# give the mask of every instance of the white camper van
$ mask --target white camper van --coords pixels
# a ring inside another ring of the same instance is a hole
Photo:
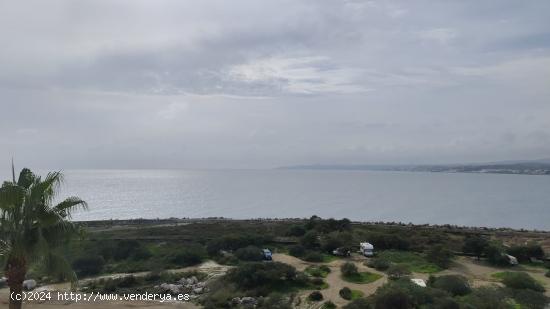
[[[361,243],[360,244],[360,252],[365,256],[370,257],[374,255],[374,249],[373,245],[367,242],[363,242]]]

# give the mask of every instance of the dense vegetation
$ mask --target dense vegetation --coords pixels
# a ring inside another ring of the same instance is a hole
[[[337,248],[357,252],[359,241],[373,242],[377,255],[367,260],[366,265],[385,273],[391,280],[373,295],[365,298],[359,291],[347,289],[340,291],[341,298],[349,300],[348,308],[470,308],[495,308],[520,305],[526,308],[539,308],[547,301],[540,288],[527,277],[495,278],[506,285],[501,288],[472,288],[466,278],[459,276],[438,276],[438,272],[452,265],[457,252],[481,258],[481,263],[510,266],[506,254],[516,254],[519,262],[531,265],[545,256],[539,245],[531,243],[508,247],[484,234],[432,228],[411,228],[404,225],[352,224],[347,220],[324,220],[315,216],[307,220],[280,221],[246,221],[208,220],[161,226],[143,225],[138,229],[109,229],[103,225],[98,228],[89,228],[86,237],[72,242],[66,250],[66,255],[80,277],[108,273],[153,270],[164,277],[156,276],[158,280],[138,278],[98,283],[94,287],[102,291],[111,290],[116,292],[141,289],[169,279],[161,270],[195,265],[209,259],[234,267],[227,275],[209,283],[211,292],[200,298],[201,304],[208,308],[228,308],[241,306],[234,299],[250,297],[256,298],[256,308],[291,308],[300,290],[321,290],[328,287],[323,280],[332,270],[323,264],[339,258],[331,254]],[[300,259],[317,263],[300,272],[289,265],[275,262],[263,262],[262,248],[268,248],[275,252],[287,253]],[[359,270],[355,263],[343,263],[341,271],[343,280],[355,283],[367,283],[379,279],[380,275]],[[409,280],[412,272],[435,274],[428,282],[428,288],[420,288]],[[334,308],[329,300],[321,300],[318,293],[307,292],[305,299],[325,308]],[[32,269],[38,276],[40,269]]]

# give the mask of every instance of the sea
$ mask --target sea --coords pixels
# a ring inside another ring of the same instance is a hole
[[[447,224],[463,226],[492,227],[506,227],[520,229],[550,230],[550,176],[462,173],[315,170],[186,170],[182,169],[136,170],[68,170],[64,171],[65,179],[59,197],[78,196],[87,201],[90,210],[74,213],[73,220],[129,219],[136,218],[196,218],[221,217],[238,219],[261,218],[305,218],[315,215],[325,218],[346,218],[359,221],[376,221],[422,224]],[[8,178],[9,174],[2,173],[1,177]]]

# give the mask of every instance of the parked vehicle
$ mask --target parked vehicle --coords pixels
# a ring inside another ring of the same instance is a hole
[[[333,255],[338,256],[342,256],[349,257],[351,254],[351,250],[348,248],[342,247],[341,247],[334,249],[332,252]]]
[[[272,252],[268,249],[263,249],[262,251],[264,259],[264,260],[271,261],[272,259]]]
[[[518,265],[518,261],[516,257],[506,254],[505,255],[505,256],[508,260],[509,264],[513,266]]]
[[[361,243],[360,244],[360,251],[364,256],[369,257],[374,256],[374,246],[371,244],[367,242],[363,242]]]

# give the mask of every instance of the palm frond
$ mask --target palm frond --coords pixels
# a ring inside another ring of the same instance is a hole
[[[55,211],[60,214],[64,217],[71,218],[72,212],[79,209],[87,210],[88,208],[88,204],[84,201],[78,197],[73,196],[68,198],[53,207],[54,211]]]

